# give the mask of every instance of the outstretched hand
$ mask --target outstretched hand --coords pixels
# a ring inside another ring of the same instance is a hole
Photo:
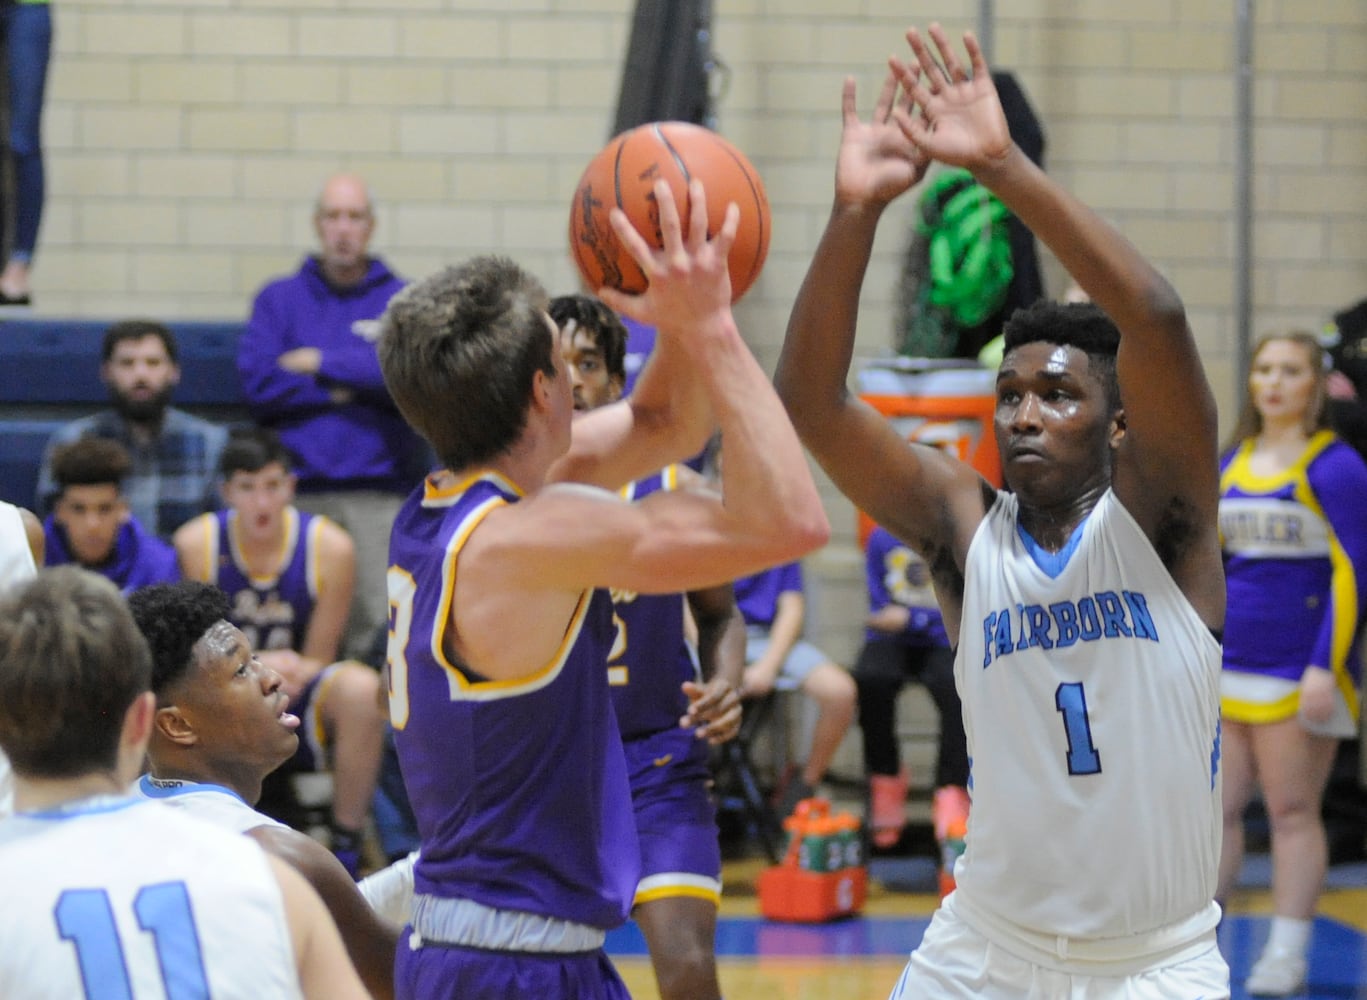
[[[842,135],[836,170],[836,201],[848,205],[884,205],[920,181],[929,165],[929,157],[912,142],[894,116],[898,99],[898,76],[891,71],[885,80],[871,118],[866,122],[858,118],[854,78],[845,78],[842,95]],[[901,115],[909,115],[911,108],[910,96],[902,99]]]
[[[907,136],[924,154],[939,162],[975,171],[1005,159],[1013,144],[1005,114],[984,57],[972,32],[965,32],[963,39],[972,70],[971,75],[964,67],[943,29],[936,23],[928,28],[939,54],[938,62],[916,28],[908,29],[907,40],[917,60],[912,66],[892,58],[889,66],[921,114],[913,116],[907,106],[893,108],[893,118]]]
[[[695,178],[688,185],[689,220],[685,235],[672,190],[666,181],[657,180],[654,188],[663,246],[659,249],[652,248],[620,209],[611,210],[610,221],[616,235],[641,268],[649,283],[642,295],[629,295],[610,288],[600,289],[599,296],[612,310],[659,329],[690,329],[731,308],[731,290],[727,260],[739,226],[740,212],[735,202],[728,204],[721,229],[708,239],[708,214],[703,184]]]

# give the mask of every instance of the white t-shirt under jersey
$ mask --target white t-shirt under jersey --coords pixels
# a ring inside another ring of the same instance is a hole
[[[970,753],[972,805],[966,851],[956,871],[958,890],[970,909],[1038,934],[1085,938],[1122,938],[1188,922],[1193,935],[1209,932],[1219,914],[1212,905],[1221,843],[1221,811],[1218,762],[1220,646],[1162,564],[1147,537],[1112,492],[1108,490],[1061,554],[1042,553],[1017,530],[1017,497],[1001,492],[971,542],[965,569],[965,595],[955,669]]]

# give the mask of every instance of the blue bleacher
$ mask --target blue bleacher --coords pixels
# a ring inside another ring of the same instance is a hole
[[[64,421],[44,420],[6,419],[0,422],[0,432],[3,436],[3,445],[0,449],[0,499],[33,509],[38,474],[47,440],[53,432]]]
[[[42,454],[49,435],[59,425],[109,405],[107,391],[99,376],[103,335],[114,320],[19,318],[0,321],[0,499],[32,508]],[[173,405],[205,417],[230,424],[249,420],[235,367],[236,345],[243,323],[235,321],[168,321],[178,347],[181,379],[173,397]]]

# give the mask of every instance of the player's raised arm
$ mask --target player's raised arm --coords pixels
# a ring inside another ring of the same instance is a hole
[[[661,334],[630,397],[576,417],[571,450],[555,464],[547,478],[552,481],[576,482],[614,490],[663,466],[696,455],[704,448],[716,424],[703,384],[690,374],[686,354],[678,348],[678,337]]]
[[[983,512],[982,479],[970,468],[933,449],[909,445],[880,414],[851,395],[847,387],[861,289],[879,219],[888,204],[920,180],[929,162],[893,120],[898,93],[896,76],[888,74],[870,120],[858,118],[854,80],[845,80],[842,98],[843,123],[831,215],[794,305],[774,382],[803,442],[845,495],[941,568],[960,565],[970,534]],[[951,541],[957,548],[958,558],[940,559]]]
[[[963,37],[971,65],[966,69],[942,28],[933,24],[929,30],[939,58],[914,28],[906,35],[916,58],[914,67],[892,63],[920,112],[915,116],[899,108],[894,117],[909,139],[937,161],[970,169],[1056,256],[1080,286],[1122,331],[1117,364],[1124,408],[1124,437],[1118,449],[1113,475],[1114,489],[1174,571],[1185,558],[1162,536],[1175,519],[1199,542],[1199,561],[1206,570],[1216,552],[1215,515],[1218,496],[1215,405],[1180,298],[1168,282],[1116,229],[1047,176],[1012,142],[986,62],[971,32]]]
[[[656,192],[659,205],[668,204],[678,244],[673,255],[651,249],[618,209],[611,218],[622,244],[637,258],[650,283],[641,295],[629,295],[610,288],[599,289],[599,297],[615,311],[657,329],[656,344],[630,397],[578,417],[570,452],[552,469],[549,479],[593,484],[613,489],[701,451],[715,428],[717,418],[704,371],[699,371],[700,348],[719,325],[734,327],[727,260],[739,223],[739,210],[731,204],[719,233],[708,239],[705,195],[697,181],[690,188],[691,219],[682,220],[689,232],[682,232],[675,202],[667,184],[658,182]]]
[[[770,565],[795,559],[824,543],[830,532],[824,510],[798,439],[766,375],[738,333],[731,311],[726,257],[739,218],[733,205],[720,232],[709,240],[706,234],[706,200],[701,184],[694,182],[690,190],[691,217],[686,235],[666,185],[658,186],[664,249],[654,252],[620,212],[613,213],[613,225],[651,280],[647,293],[636,298],[603,292],[608,305],[654,324],[687,362],[682,375],[699,383],[726,442],[727,456],[721,475],[723,500],[701,492],[683,491],[651,496],[633,506],[571,487],[551,485],[523,503],[526,525],[504,533],[483,533],[483,544],[500,544],[504,571],[526,582],[552,587],[615,586],[647,593],[695,589],[743,576]]]

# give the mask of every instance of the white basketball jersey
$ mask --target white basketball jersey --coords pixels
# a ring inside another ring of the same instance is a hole
[[[0,500],[0,590],[34,578],[36,570],[26,531],[18,508]],[[0,820],[13,811],[13,795],[12,778],[7,757],[0,751]]]
[[[956,870],[958,891],[975,907],[1034,932],[1069,937],[1116,938],[1171,925],[1211,909],[1222,837],[1219,772],[1220,646],[1172,579],[1143,532],[1112,492],[1107,491],[1055,564],[1033,554],[1017,530],[1017,497],[1002,492],[975,534],[967,557],[962,621],[955,668],[970,753],[972,805],[966,851]]]
[[[217,1000],[293,1000],[301,996],[282,896],[261,849],[251,841],[155,803],[119,797],[90,799],[58,812],[18,814],[0,825],[0,880],[6,902],[0,908],[0,996],[8,1000],[173,1000],[210,996]]]
[[[133,794],[142,798],[156,801],[235,833],[243,834],[259,827],[289,828],[286,825],[258,811],[245,802],[237,793],[223,786],[173,779],[157,779],[150,775],[142,775],[134,786]]]

